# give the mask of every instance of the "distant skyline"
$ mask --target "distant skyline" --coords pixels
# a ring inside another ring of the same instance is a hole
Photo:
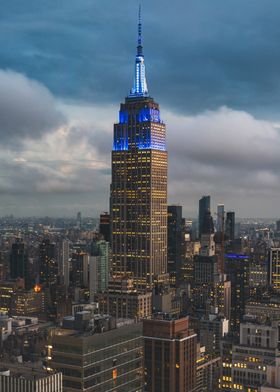
[[[120,4],[112,0],[103,2],[65,0],[44,2],[32,0],[24,3],[17,0],[12,0],[1,6],[0,22],[0,169],[0,215],[26,216],[30,215],[73,216],[80,210],[85,215],[95,216],[109,208],[110,159],[113,137],[113,123],[117,121],[119,106],[132,87],[135,50],[137,39],[137,23],[138,1],[124,0]],[[199,199],[206,194],[210,194],[212,211],[216,211],[216,205],[223,202],[226,211],[233,209],[238,217],[252,217],[277,218],[280,190],[280,49],[279,0],[239,0],[190,0],[186,1],[142,0],[144,49],[149,91],[161,107],[162,120],[167,124],[167,144],[169,156],[169,204],[183,204],[185,216],[197,217]]]

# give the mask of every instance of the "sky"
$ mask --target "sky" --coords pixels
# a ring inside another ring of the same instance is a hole
[[[79,210],[85,216],[98,216],[100,212],[108,210],[113,123],[117,121],[119,107],[132,86],[137,37],[137,17],[139,1],[63,0],[10,0],[0,5],[0,216],[11,214],[18,216],[75,216]],[[185,216],[196,218],[199,198],[207,193],[212,196],[212,210],[219,203],[225,203],[225,211],[234,210],[238,217],[279,218],[280,172],[280,49],[280,0],[142,0],[144,50],[149,92],[161,106],[161,116],[166,124],[169,161],[169,204],[183,204]]]

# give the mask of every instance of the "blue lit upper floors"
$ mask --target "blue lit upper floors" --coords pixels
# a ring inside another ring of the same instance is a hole
[[[121,151],[144,150],[149,149],[162,151],[166,151],[166,143],[165,128],[164,124],[158,124],[149,122],[151,123],[138,123],[134,125],[116,124],[114,128],[114,136],[113,151]]]
[[[165,124],[161,121],[160,114],[159,105],[154,102],[152,98],[140,98],[142,99],[127,98],[125,104],[121,104],[121,108],[119,114],[119,123],[114,125],[114,138],[113,151],[123,151],[135,149],[153,149],[162,151],[166,151],[166,133]]]

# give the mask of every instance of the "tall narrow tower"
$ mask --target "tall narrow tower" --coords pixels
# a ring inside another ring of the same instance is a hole
[[[138,38],[134,83],[130,93],[120,107],[118,123],[114,125],[114,141],[112,155],[111,212],[113,273],[119,277],[132,277],[138,289],[151,288],[155,279],[167,272],[167,160],[165,124],[161,120],[159,106],[149,95],[146,79],[142,40],[141,8],[139,9]]]

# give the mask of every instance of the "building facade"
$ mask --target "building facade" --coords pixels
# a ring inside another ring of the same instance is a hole
[[[230,317],[231,331],[239,332],[240,323],[245,312],[245,308],[246,302],[249,298],[250,291],[249,282],[249,277],[250,257],[245,255],[237,254],[227,254],[225,258],[225,272],[229,281],[231,282],[231,310]]]
[[[65,329],[55,330],[51,342],[52,350],[50,367],[63,373],[63,392],[85,391],[104,392],[110,391],[121,392],[141,392],[143,387],[143,350],[142,327],[142,323],[134,323],[133,320],[123,320],[116,324],[113,319],[96,316],[92,319],[88,312],[77,312],[74,321],[70,318],[66,321],[71,329]]]
[[[67,289],[69,286],[69,241],[67,240],[61,240],[58,245],[58,271],[63,283]]]
[[[51,287],[57,283],[58,272],[58,264],[56,256],[55,244],[51,243],[50,239],[46,239],[42,241],[39,247],[39,279],[40,283],[46,285],[47,287]]]
[[[161,119],[159,106],[149,95],[146,82],[144,58],[142,45],[141,20],[139,17],[138,34],[138,43],[135,67],[135,78],[133,87],[129,95],[121,105],[119,115],[119,121],[114,127],[114,141],[112,155],[111,213],[113,273],[118,276],[131,277],[135,280],[138,289],[146,289],[152,287],[154,279],[158,276],[167,272],[167,159],[165,126]]]
[[[226,223],[225,227],[226,233],[226,238],[230,240],[230,241],[234,241],[235,237],[235,212],[231,211],[228,211],[226,215]]]
[[[109,243],[104,240],[93,242],[92,246],[91,255],[89,261],[89,278],[90,300],[93,301],[94,299],[94,294],[100,292],[104,292],[108,289],[109,271]]]
[[[219,380],[221,375],[221,356],[212,356],[206,353],[205,352],[205,347],[202,346],[201,348],[199,344],[198,345],[197,369],[196,371],[197,375],[195,392],[202,392],[217,391],[218,389]]]
[[[268,270],[269,284],[276,292],[280,293],[280,248],[271,248],[269,252],[269,265]]]
[[[160,319],[155,318],[150,320],[143,320],[144,352],[145,386],[145,392],[193,392],[196,384],[196,367],[197,345],[197,336],[189,329],[187,317],[179,319],[169,320],[164,318]]]
[[[202,233],[203,223],[206,212],[210,211],[210,196],[203,196],[199,201],[199,238],[201,234]]]
[[[232,391],[241,390],[245,392],[258,392],[261,386],[267,382],[267,378],[268,366],[275,365],[276,359],[278,355],[279,343],[279,322],[274,322],[270,324],[261,324],[253,322],[245,322],[240,324],[240,340],[239,345],[234,345],[232,352]]]
[[[40,376],[33,375],[28,378],[21,376],[22,377],[8,374],[11,372],[2,372],[5,374],[0,375],[0,391],[3,392],[62,392],[62,374],[60,373],[50,375]]]
[[[150,317],[152,313],[152,292],[138,292],[133,285],[133,280],[118,279],[109,281],[109,289],[103,293],[98,293],[95,297],[99,304],[100,313],[109,314],[117,318],[134,318],[138,319],[143,318]]]
[[[217,232],[223,232],[224,230],[224,217],[225,211],[224,204],[219,204],[217,207],[217,220],[216,224]]]
[[[24,242],[20,239],[17,239],[15,243],[12,246],[10,257],[10,275],[11,279],[15,279],[19,278],[24,279],[25,283],[25,287],[30,288],[30,276],[28,266],[28,257],[26,249]]]
[[[104,240],[108,242],[110,242],[111,241],[110,216],[108,212],[103,212],[105,213],[100,214],[99,231],[99,232],[103,237]]]
[[[170,281],[172,285],[180,284],[179,283],[182,277],[182,269],[185,257],[185,221],[182,216],[182,206],[170,205],[168,208],[168,272],[170,276]]]

